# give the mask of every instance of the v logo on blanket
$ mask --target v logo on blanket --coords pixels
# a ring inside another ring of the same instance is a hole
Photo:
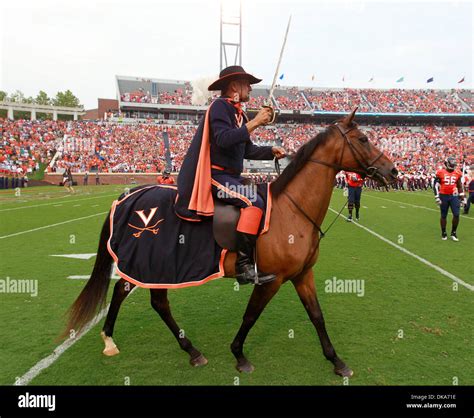
[[[144,210],[139,210],[134,212],[139,215],[145,226],[145,227],[141,228],[131,224],[132,223],[128,223],[128,226],[135,229],[140,231],[132,234],[135,238],[140,238],[142,233],[145,231],[150,231],[155,235],[157,234],[159,230],[160,229],[155,227],[165,219],[162,219],[158,220],[155,224],[149,227],[148,228],[148,224],[155,214],[158,208],[154,207],[153,209],[152,207],[149,214],[147,218],[144,214]]]
[[[151,219],[152,219],[158,208],[156,207],[150,209],[150,213],[148,217],[145,216],[143,210],[135,211],[140,217],[143,221],[146,227]]]

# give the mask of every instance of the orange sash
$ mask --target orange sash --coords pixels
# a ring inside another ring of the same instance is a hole
[[[209,119],[211,104],[206,113],[200,150],[200,153],[196,170],[192,194],[189,202],[188,209],[196,211],[197,214],[203,216],[212,216],[214,213],[214,204],[211,189],[211,171],[210,148],[210,128]]]

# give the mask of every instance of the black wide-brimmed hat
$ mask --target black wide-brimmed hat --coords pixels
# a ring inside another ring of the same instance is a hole
[[[234,80],[241,79],[247,79],[251,84],[255,84],[260,83],[263,79],[259,79],[248,73],[240,66],[229,66],[221,71],[219,75],[219,79],[213,82],[208,88],[209,91],[223,90],[229,82]]]

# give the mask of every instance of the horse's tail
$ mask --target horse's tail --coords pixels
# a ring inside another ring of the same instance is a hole
[[[68,324],[62,336],[66,337],[72,329],[76,332],[80,331],[95,315],[99,309],[105,305],[106,296],[111,277],[113,260],[108,251],[107,244],[110,234],[109,213],[102,228],[98,248],[96,259],[92,274],[86,285],[78,297],[68,311]]]

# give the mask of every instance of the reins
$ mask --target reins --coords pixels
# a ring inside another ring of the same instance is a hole
[[[365,160],[361,154],[348,139],[347,135],[353,128],[343,131],[337,123],[331,126],[335,126],[344,139],[344,144],[338,164],[332,164],[324,161],[313,159],[308,159],[309,162],[326,166],[334,169],[338,172],[342,170],[353,172],[372,178],[378,174],[378,168],[372,165],[383,156],[383,152],[379,152],[381,153],[371,161],[367,163],[362,162],[361,159]],[[349,202],[346,200],[344,204],[334,219],[324,233],[319,226],[297,203],[285,189],[283,193],[289,200],[302,214],[319,232],[319,237],[320,239],[324,238],[329,230],[333,225]],[[353,157],[362,169],[355,169],[343,166],[342,162],[346,146],[346,143],[348,145]],[[277,158],[275,158],[275,169],[278,175],[281,173],[280,164]]]

